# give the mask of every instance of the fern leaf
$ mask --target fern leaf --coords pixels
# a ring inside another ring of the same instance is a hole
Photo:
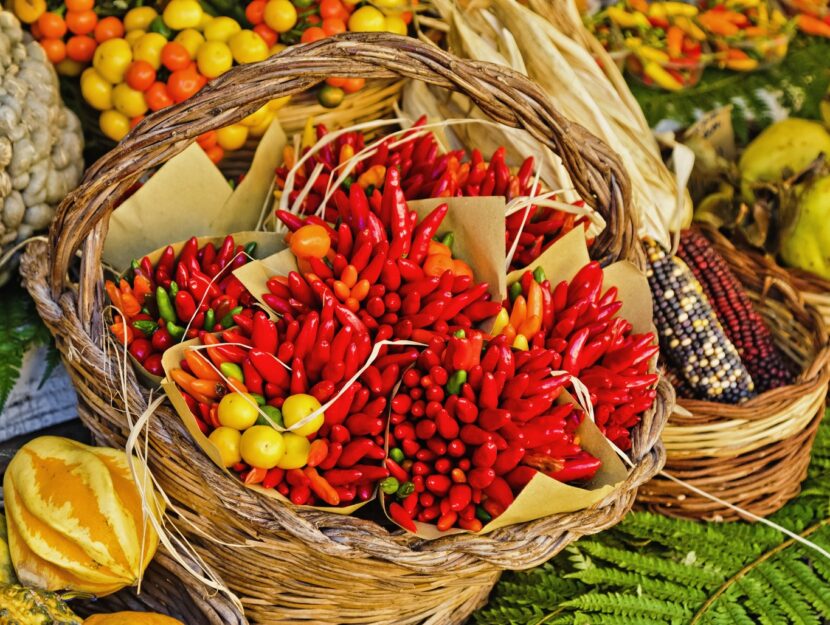
[[[600,614],[577,612],[572,616],[572,620],[568,621],[568,625],[663,625],[667,621],[661,620],[656,620],[641,616],[631,616]],[[543,625],[549,625],[546,621]]]
[[[671,599],[680,602],[685,605],[697,605],[707,598],[708,594],[699,589],[645,576],[641,574],[612,568],[605,568],[596,567],[579,571],[566,576],[576,579],[590,586],[627,588],[640,589],[643,594],[660,599]]]
[[[563,603],[562,607],[572,607],[579,610],[631,617],[661,619],[673,621],[688,617],[687,611],[674,602],[613,592],[608,593],[590,592]]]
[[[814,572],[798,558],[797,553],[788,553],[776,560],[774,564],[782,575],[790,580],[795,588],[803,597],[806,601],[810,603],[818,614],[830,618],[830,587],[818,583]]]
[[[745,603],[752,612],[760,625],[779,625],[785,622],[786,618],[783,612],[772,599],[773,592],[766,580],[751,574],[738,580],[736,584],[745,597]]]
[[[794,625],[820,625],[821,621],[811,610],[809,605],[792,585],[790,580],[774,565],[769,565],[765,564],[756,568],[754,572],[766,580],[774,593],[772,597],[775,602],[789,618]]]

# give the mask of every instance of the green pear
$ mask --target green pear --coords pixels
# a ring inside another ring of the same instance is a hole
[[[798,200],[797,213],[793,221],[782,234],[780,252],[785,264],[811,272],[823,278],[830,279],[830,176],[826,176],[815,181],[804,189]]]

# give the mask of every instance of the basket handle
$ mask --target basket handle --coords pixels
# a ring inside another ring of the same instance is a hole
[[[445,51],[412,38],[383,33],[349,33],[305,45],[295,46],[262,62],[237,67],[219,77],[187,101],[155,113],[140,123],[120,144],[90,167],[81,184],[60,205],[50,231],[50,282],[53,297],[57,298],[66,286],[68,268],[86,236],[93,234],[85,252],[99,258],[108,218],[116,202],[141,175],[184,150],[199,134],[237,122],[274,98],[301,93],[332,75],[372,78],[405,77],[456,90],[470,97],[491,119],[509,126],[525,129],[562,159],[580,196],[606,219],[608,234],[596,241],[593,256],[599,258],[618,256],[621,249],[627,251],[636,244],[636,219],[630,211],[630,182],[618,156],[599,139],[558,113],[542,90],[524,75],[495,64],[459,59]],[[100,275],[100,262],[82,262],[81,293],[92,293]]]

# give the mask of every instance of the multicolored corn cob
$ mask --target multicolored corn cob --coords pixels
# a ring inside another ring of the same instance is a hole
[[[762,392],[789,384],[793,381],[793,373],[790,365],[775,344],[770,330],[753,306],[743,287],[731,271],[726,262],[714,248],[705,236],[698,231],[686,230],[681,235],[678,256],[683,259],[700,283],[726,334],[737,350],[743,363],[756,385],[756,392]]]
[[[754,395],[754,383],[743,364],[735,347],[727,337],[700,284],[686,264],[679,258],[670,256],[654,241],[645,241],[649,264],[647,275],[653,296],[654,313],[662,354],[666,362],[683,381],[682,390],[691,393],[694,398],[726,403],[740,403]]]

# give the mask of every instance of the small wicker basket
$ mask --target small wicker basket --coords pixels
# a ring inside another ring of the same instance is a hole
[[[172,410],[162,406],[149,422],[149,463],[154,475],[179,512],[169,520],[192,542],[201,557],[241,599],[248,619],[262,625],[295,623],[458,624],[483,602],[503,569],[527,569],[546,561],[578,537],[603,530],[619,521],[632,505],[638,488],[656,474],[665,459],[660,434],[673,402],[673,389],[661,378],[655,407],[647,412],[632,436],[633,469],[620,488],[593,508],[502,528],[484,536],[464,534],[428,541],[387,528],[369,519],[298,508],[257,495],[220,470],[200,451]],[[143,174],[177,154],[201,133],[239,120],[269,100],[308,89],[330,75],[382,78],[405,77],[465,93],[496,122],[524,129],[559,155],[570,173],[578,193],[606,219],[607,227],[592,246],[592,256],[606,263],[625,258],[644,266],[629,201],[629,182],[617,156],[599,140],[557,113],[539,88],[522,75],[499,66],[458,59],[436,47],[409,38],[375,33],[345,35],[290,49],[263,62],[232,69],[187,102],[147,117],[120,145],[90,168],[80,188],[63,201],[46,244],[31,244],[22,265],[26,283],[53,335],[79,394],[80,414],[98,442],[122,447],[127,434],[126,407],[134,416],[145,410],[149,397],[130,371],[125,396],[117,392],[117,363],[105,350],[101,256],[109,216],[119,197]],[[178,582],[182,593],[197,594],[200,586],[186,575]]]
[[[738,406],[678,398],[679,410],[672,414],[662,436],[667,450],[666,472],[761,517],[773,513],[798,494],[808,466],[812,444],[824,410],[830,372],[827,330],[819,312],[805,301],[781,269],[769,258],[737,248],[718,232],[710,227],[701,227],[701,231],[707,236],[741,282],[769,327],[779,348],[797,365],[799,373],[793,384],[763,393]],[[736,512],[659,476],[640,489],[639,502],[666,515],[719,520],[738,520],[740,516]]]

